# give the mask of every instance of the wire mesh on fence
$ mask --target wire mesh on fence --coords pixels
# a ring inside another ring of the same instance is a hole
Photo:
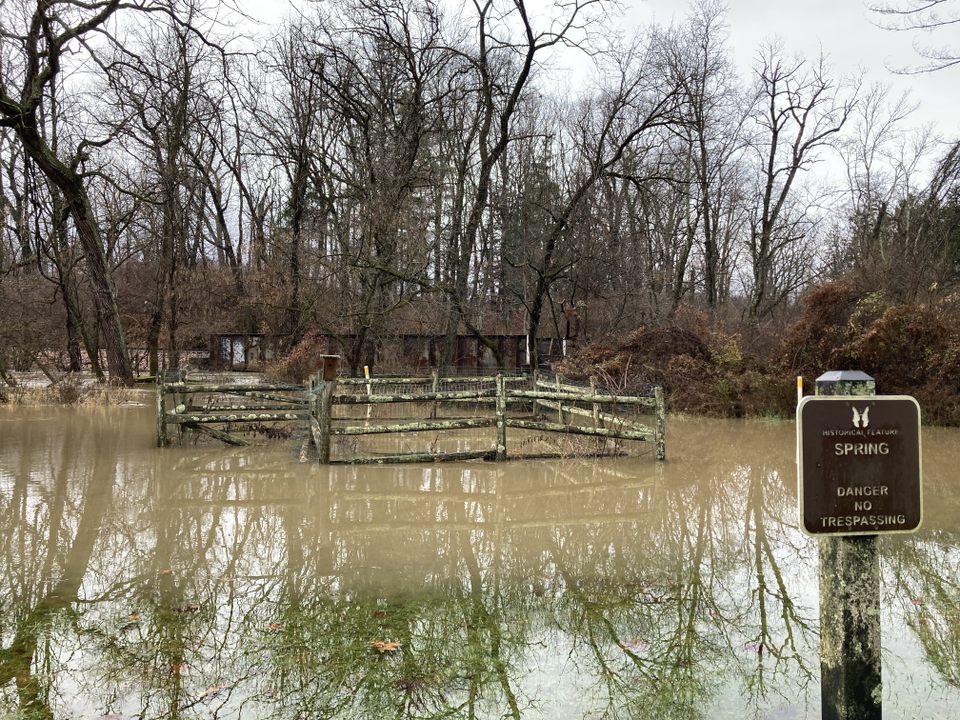
[[[336,395],[344,400],[333,407],[334,427],[398,427],[397,431],[372,434],[340,434],[333,439],[332,456],[343,460],[417,454],[469,453],[496,449],[496,433],[494,426],[496,377],[464,377],[440,378],[434,377],[353,379],[340,380]],[[509,427],[509,458],[637,455],[651,452],[651,442],[621,437],[625,434],[638,438],[645,433],[653,435],[653,407],[616,402],[614,394],[600,385],[579,385],[539,375],[506,376],[508,423],[524,423],[532,427]],[[416,430],[417,422],[489,420],[487,427]],[[575,433],[578,427],[610,432],[611,437],[584,436]],[[563,394],[563,399],[539,399],[529,396],[536,392]],[[594,401],[578,399],[574,396],[594,397]],[[597,396],[612,399],[608,402],[598,400]]]

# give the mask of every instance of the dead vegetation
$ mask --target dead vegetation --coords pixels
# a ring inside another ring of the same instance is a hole
[[[109,382],[99,383],[89,378],[74,374],[67,374],[43,384],[32,384],[0,385],[0,405],[27,406],[61,405],[66,406],[104,406],[119,405],[143,401],[144,390]]]
[[[795,407],[795,376],[803,375],[808,392],[817,376],[827,370],[860,369],[874,377],[881,394],[909,394],[919,399],[926,423],[960,426],[960,294],[947,295],[934,302],[898,306],[889,302],[882,293],[861,291],[848,281],[824,284],[802,298],[796,320],[783,331],[750,343],[751,347],[770,347],[765,357],[746,351],[739,334],[711,328],[704,315],[688,312],[671,326],[642,326],[621,341],[598,341],[564,362],[558,372],[575,379],[585,379],[593,375],[618,391],[642,392],[656,383],[665,387],[670,410],[722,417],[765,416],[791,417]]]

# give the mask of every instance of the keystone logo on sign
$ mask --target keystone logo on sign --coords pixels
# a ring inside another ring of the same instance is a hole
[[[920,408],[913,398],[905,396],[845,397],[804,397],[797,409],[799,490],[801,528],[810,535],[842,535],[911,532],[919,528],[922,518],[922,496],[920,462]]]
[[[869,405],[860,412],[856,407],[852,407],[853,413],[853,424],[856,429],[862,427],[865,428],[869,426]]]

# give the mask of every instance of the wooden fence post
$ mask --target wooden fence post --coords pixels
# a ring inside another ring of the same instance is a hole
[[[317,397],[317,415],[319,442],[317,447],[319,464],[330,464],[333,396],[337,382],[335,379],[323,383],[320,392]]]
[[[534,369],[532,374],[533,382],[533,390],[535,391],[539,390],[540,374],[538,369]],[[538,402],[535,398],[532,403],[532,413],[535,420],[539,413],[539,407]]]
[[[440,389],[439,369],[434,368],[431,373],[432,384],[431,385],[433,393],[438,393]],[[437,419],[438,404],[435,399],[432,404],[430,415],[430,419]]]
[[[506,460],[507,451],[506,446],[506,415],[507,409],[506,384],[502,374],[498,374],[496,380],[497,391],[496,398],[496,417],[497,437],[496,460],[501,461]]]
[[[656,386],[654,389],[655,402],[655,429],[656,459],[659,461],[665,461],[665,404],[663,390],[661,386]]]
[[[157,447],[164,447],[168,445],[169,441],[167,433],[166,416],[165,390],[162,371],[157,373]]]
[[[562,401],[558,400],[557,406],[558,418],[558,424],[565,424],[565,419],[563,410]],[[562,379],[559,374],[555,376],[555,382],[556,390],[558,393],[562,392]]]
[[[366,385],[367,395],[369,396],[373,394],[372,390],[372,386],[370,382],[370,373],[369,366],[365,365],[364,368],[364,378],[368,381]],[[367,405],[367,418],[370,419],[372,411],[372,405]]]
[[[819,561],[821,645],[821,720],[880,720],[882,716],[882,688],[880,610],[880,573],[877,535],[826,537],[819,538]],[[816,395],[874,396],[876,392],[874,379],[862,372],[830,372],[816,379]]]
[[[596,430],[600,425],[600,405],[593,402],[592,407],[593,425]],[[599,394],[597,393],[598,383],[596,377],[590,376],[590,382],[591,394],[595,395]]]

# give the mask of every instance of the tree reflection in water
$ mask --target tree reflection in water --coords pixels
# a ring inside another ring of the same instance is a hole
[[[117,410],[58,414],[42,423],[27,411],[0,426],[0,555],[3,559],[0,711],[32,718],[100,717],[429,718],[660,718],[817,716],[816,544],[797,532],[791,425],[675,422],[676,459],[663,466],[642,460],[389,468],[319,468],[295,463],[288,450],[149,450],[150,418]],[[911,629],[948,702],[958,699],[957,536],[935,519],[920,536],[885,543],[885,602],[900,608],[900,622]],[[732,443],[749,434],[750,451]],[[957,506],[946,485],[935,490]]]

